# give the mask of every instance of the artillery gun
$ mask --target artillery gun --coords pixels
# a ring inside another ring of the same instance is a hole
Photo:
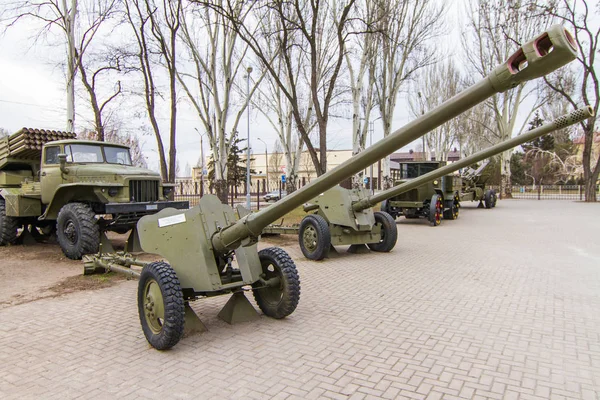
[[[441,224],[442,218],[456,220],[459,215],[459,193],[462,187],[462,182],[460,177],[452,175],[446,175],[438,179],[427,182],[409,191],[398,194],[383,201],[381,205],[381,210],[387,212],[395,219],[400,215],[404,215],[408,219],[423,217],[428,219],[432,227]],[[401,179],[395,182],[397,186],[446,165],[445,161],[435,162],[412,162],[400,163],[400,169]]]
[[[476,165],[469,167],[461,173],[462,185],[460,196],[460,201],[479,201],[478,208],[483,208],[485,204],[486,209],[495,207],[497,202],[497,196],[495,190],[491,189],[486,189],[486,184],[492,174],[490,161],[486,160],[478,166]]]
[[[324,174],[304,187],[256,213],[250,213],[239,206],[237,219],[231,207],[220,203],[217,197],[210,195],[202,197],[197,206],[184,212],[167,208],[154,215],[145,216],[137,223],[142,250],[159,255],[169,261],[145,264],[139,277],[138,292],[138,310],[143,331],[150,344],[158,349],[166,349],[175,345],[181,338],[187,309],[188,315],[193,314],[188,302],[199,298],[234,293],[219,315],[229,323],[256,318],[256,313],[244,295],[244,290],[252,288],[257,305],[266,315],[276,318],[283,318],[295,311],[300,295],[300,283],[295,264],[282,249],[268,248],[257,252],[257,242],[263,229],[295,208],[313,199],[345,179],[493,95],[510,89],[525,81],[545,75],[575,59],[576,47],[569,33],[562,26],[555,26],[524,45],[504,63],[495,68],[486,78],[375,144],[363,152]],[[113,269],[110,264],[127,269],[127,261],[115,259],[105,262],[101,255],[86,259],[86,271]]]
[[[130,251],[137,251],[137,237],[135,226],[141,216],[154,213],[164,208],[189,208],[189,202],[175,202],[168,199],[174,187],[162,183],[159,174],[149,170],[133,166],[128,146],[96,141],[77,140],[74,133],[24,128],[14,134],[0,141],[0,245],[13,244],[18,241],[18,231],[22,226],[21,239],[27,234],[40,235],[38,228],[47,235],[55,234],[64,254],[70,259],[80,259],[85,253],[97,253],[101,244],[105,251],[113,248],[103,232],[110,231],[125,233],[132,230],[128,242]]]

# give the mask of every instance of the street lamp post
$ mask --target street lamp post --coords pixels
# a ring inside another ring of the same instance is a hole
[[[265,165],[266,185],[266,191],[269,192],[269,185],[268,166],[268,148],[266,142],[261,139],[262,138],[257,138],[257,140],[262,142],[265,146]]]
[[[246,191],[246,208],[251,211],[250,179],[250,89],[249,91],[250,83],[250,75],[252,71],[252,67],[248,67],[246,76],[247,80],[247,164]]]

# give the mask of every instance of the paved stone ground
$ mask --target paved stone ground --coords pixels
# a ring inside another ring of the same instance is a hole
[[[399,241],[392,253],[351,255],[341,251],[339,257],[318,263],[305,260],[296,245],[288,248],[298,266],[302,281],[302,297],[297,311],[285,320],[275,320],[262,316],[259,321],[230,326],[215,317],[226,300],[225,296],[195,302],[194,306],[210,331],[183,339],[172,351],[160,352],[149,347],[141,331],[136,308],[136,282],[126,282],[102,291],[76,293],[56,299],[46,299],[0,310],[0,399],[44,398],[170,398],[278,398],[383,398],[600,399],[600,246],[598,242],[600,205],[558,201],[518,201],[501,201],[495,210],[480,210],[467,203],[457,221],[445,221],[435,229],[422,221],[399,220]]]

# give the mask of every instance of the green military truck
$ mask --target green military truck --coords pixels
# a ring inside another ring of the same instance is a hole
[[[381,202],[381,210],[391,215],[394,219],[401,215],[408,219],[418,218],[422,217],[427,218],[432,226],[438,226],[443,218],[452,220],[458,218],[459,212],[459,193],[462,185],[460,176],[447,175]],[[427,161],[423,162],[400,162],[400,180],[394,182],[396,186],[446,165],[444,161]]]
[[[135,225],[142,216],[155,213],[167,207],[182,209],[190,208],[188,202],[168,201],[175,186],[162,184],[160,175],[150,170],[133,166],[128,147],[117,144],[76,139],[73,133],[24,128],[18,132],[0,140],[0,246],[17,242],[19,229],[31,227],[38,233],[38,229],[47,234],[55,231],[58,242],[67,258],[79,259],[85,254],[96,253],[106,230],[124,234],[131,229],[130,241],[136,239]]]
[[[489,160],[487,160],[478,165],[474,165],[461,172],[462,186],[460,194],[460,201],[479,201],[478,208],[492,208],[496,207],[497,197],[495,190],[486,188],[486,184],[491,177],[493,171]]]

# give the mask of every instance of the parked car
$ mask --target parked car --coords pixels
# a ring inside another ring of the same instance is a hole
[[[280,192],[279,190],[275,190],[271,192],[266,194],[263,198],[265,202],[274,201],[276,201],[280,199],[280,194],[281,192],[281,197],[285,197],[287,194],[288,193],[284,190],[283,190]]]

